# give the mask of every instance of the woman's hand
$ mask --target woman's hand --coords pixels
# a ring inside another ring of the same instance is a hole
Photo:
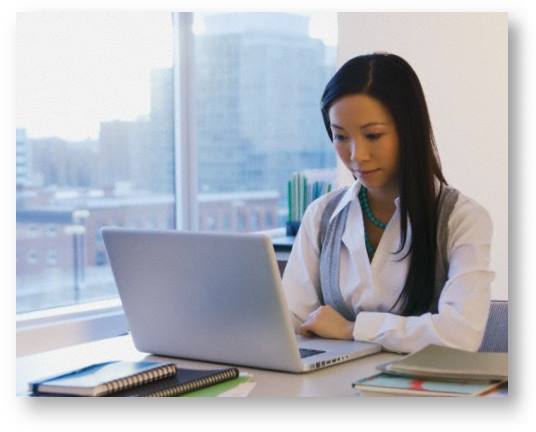
[[[329,305],[325,305],[318,308],[310,314],[303,324],[299,327],[299,333],[305,336],[310,335],[311,333],[321,337],[335,339],[344,339],[353,340],[353,332],[354,322],[346,320],[345,318]]]

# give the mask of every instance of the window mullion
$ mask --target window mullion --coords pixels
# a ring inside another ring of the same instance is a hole
[[[173,13],[174,51],[173,81],[174,85],[174,130],[175,176],[176,211],[176,228],[184,230],[196,230],[198,225],[197,184],[197,160],[193,129],[194,109],[194,91],[193,80],[194,58],[192,25],[193,21],[193,13],[189,12]]]

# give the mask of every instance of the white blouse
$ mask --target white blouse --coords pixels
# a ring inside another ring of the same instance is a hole
[[[389,312],[402,290],[409,268],[409,256],[399,261],[408,250],[411,239],[411,227],[408,220],[407,244],[399,254],[393,254],[400,246],[400,221],[399,198],[395,199],[396,210],[386,227],[371,263],[365,249],[363,219],[357,195],[362,184],[356,180],[343,196],[331,217],[330,222],[348,203],[350,207],[341,245],[339,282],[343,299],[354,311],[361,310],[356,317],[353,333],[354,340],[377,342],[387,350],[399,352],[414,352],[430,344],[435,344],[476,351],[481,344],[490,307],[490,285],[496,274],[489,269],[492,223],[487,211],[473,200],[460,193],[448,223],[448,279],[441,293],[437,314],[428,313],[418,316],[405,317]],[[320,306],[319,255],[317,236],[323,211],[335,191],[314,200],[307,208],[285,269],[282,281],[294,325],[296,331],[312,311]]]

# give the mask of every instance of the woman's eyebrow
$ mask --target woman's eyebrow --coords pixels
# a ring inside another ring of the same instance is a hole
[[[360,126],[360,129],[364,129],[373,126],[386,126],[387,124],[388,123],[380,122],[369,122],[365,124]],[[331,127],[335,129],[344,130],[345,130],[343,127],[333,123],[331,123]]]
[[[344,130],[344,128],[336,124],[331,123],[331,127],[342,130]]]
[[[364,129],[371,126],[379,126],[377,125],[383,126],[387,125],[387,123],[379,122],[370,122],[365,124],[361,126],[360,125],[360,129]]]

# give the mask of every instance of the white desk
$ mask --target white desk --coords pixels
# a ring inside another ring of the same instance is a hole
[[[376,365],[402,356],[396,354],[383,352],[328,368],[304,374],[295,374],[247,368],[239,366],[240,370],[254,374],[256,385],[249,397],[292,396],[352,396],[356,394],[351,387],[351,382],[374,373]],[[141,360],[149,355],[136,350],[130,336],[123,336],[22,357],[17,358],[17,395],[24,395],[27,391],[28,382],[48,376],[60,373],[93,363],[111,360]],[[223,365],[178,359],[172,359],[179,367],[192,368],[216,368]],[[163,358],[150,356],[155,360]]]

